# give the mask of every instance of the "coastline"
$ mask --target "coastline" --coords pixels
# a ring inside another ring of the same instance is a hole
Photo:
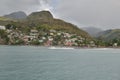
[[[37,47],[48,48],[52,47],[61,48],[68,48],[81,49],[105,49],[103,50],[108,49],[120,49],[120,47],[81,47],[69,46],[48,46],[36,45],[0,45],[1,46],[16,47],[14,46],[19,47]]]

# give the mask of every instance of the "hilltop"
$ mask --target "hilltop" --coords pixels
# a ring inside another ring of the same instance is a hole
[[[28,15],[27,19],[30,20],[41,20],[39,21],[44,20],[48,20],[53,19],[53,15],[48,11],[41,11],[39,12],[34,12],[29,15]]]
[[[4,16],[4,17],[12,19],[25,19],[27,17],[26,13],[25,13],[21,11],[17,11],[19,12],[15,12],[5,15]]]

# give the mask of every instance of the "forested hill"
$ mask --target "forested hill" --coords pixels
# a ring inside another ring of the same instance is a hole
[[[26,15],[24,12],[17,12],[6,15],[2,17],[0,17],[0,26],[5,26],[6,30],[4,31],[1,31],[0,37],[1,35],[0,42],[2,43],[4,42],[6,44],[41,44],[43,45],[48,44],[49,41],[52,43],[48,45],[50,45],[54,44],[55,45],[70,45],[85,46],[89,45],[92,40],[93,42],[93,38],[86,32],[74,25],[70,23],[63,20],[54,18],[50,11],[41,11],[39,12],[34,12],[27,16]],[[3,37],[3,32],[4,32],[5,35]],[[55,32],[50,32],[53,31]],[[26,40],[27,38],[27,42]]]

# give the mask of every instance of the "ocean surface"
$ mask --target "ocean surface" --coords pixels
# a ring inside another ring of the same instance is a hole
[[[46,47],[41,47],[17,46],[0,46],[0,80],[120,80],[120,49],[73,49],[69,50],[49,49]]]

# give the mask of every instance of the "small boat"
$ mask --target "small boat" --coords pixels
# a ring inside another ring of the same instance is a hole
[[[57,47],[51,46],[53,47],[49,47],[49,49],[75,49],[72,47]]]

